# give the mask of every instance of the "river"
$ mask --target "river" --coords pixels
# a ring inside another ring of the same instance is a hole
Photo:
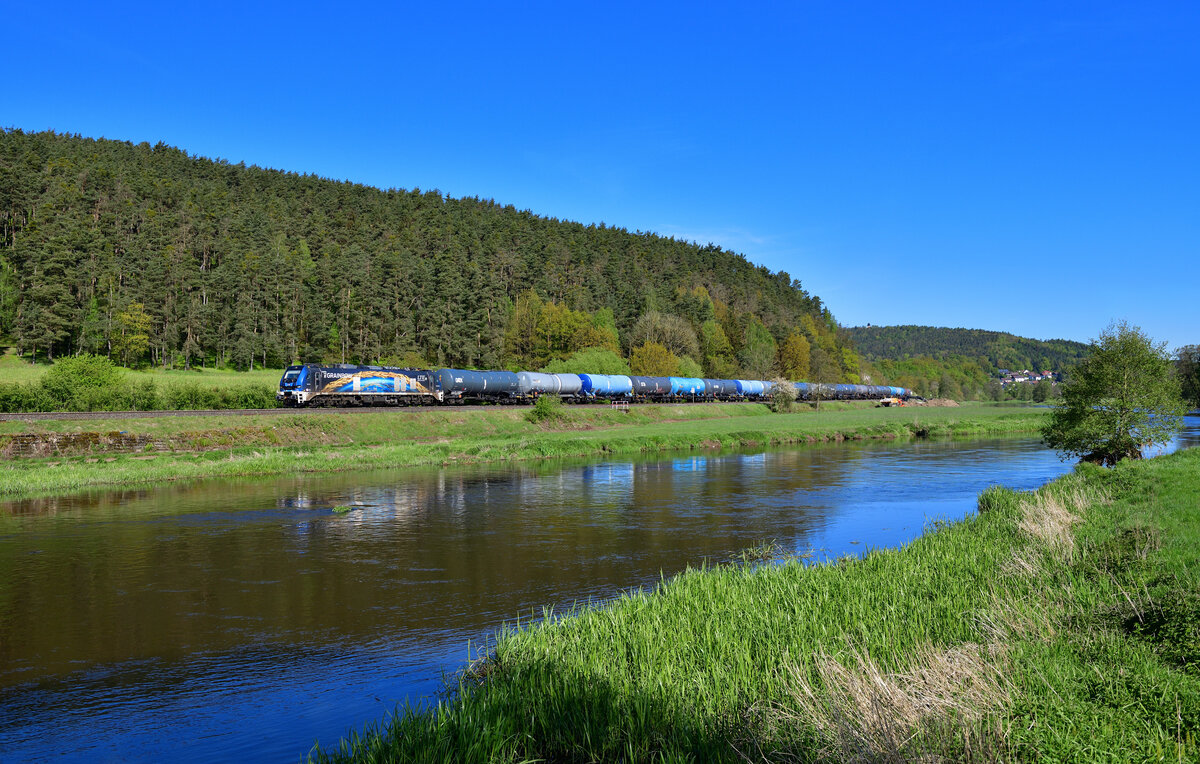
[[[964,441],[869,443],[648,459],[363,473],[316,477],[217,481],[0,504],[0,761],[300,760],[316,739],[331,745],[349,730],[382,719],[399,704],[425,702],[500,623],[576,602],[600,601],[696,564],[727,560],[739,550],[770,540],[821,558],[904,544],[935,519],[959,519],[973,510],[977,494],[991,483],[1031,489],[1071,469],[1031,437]],[[1200,416],[1190,416],[1178,446],[1200,444]]]

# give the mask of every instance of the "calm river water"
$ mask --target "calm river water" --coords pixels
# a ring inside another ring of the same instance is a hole
[[[431,698],[468,656],[468,643],[484,640],[503,622],[554,605],[604,599],[706,560],[726,560],[740,549],[774,539],[786,547],[832,556],[905,543],[934,518],[959,519],[974,509],[977,494],[991,483],[1031,489],[1071,468],[1032,438],[839,446],[533,466],[396,471],[266,480],[218,481],[0,505],[0,761],[35,760],[300,760],[317,738],[331,746],[347,731],[381,719],[399,704]],[[1184,445],[1200,443],[1200,417],[1190,417]]]

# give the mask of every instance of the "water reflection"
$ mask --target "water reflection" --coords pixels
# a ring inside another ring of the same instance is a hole
[[[221,481],[16,502],[0,511],[0,748],[10,760],[56,755],[78,760],[300,758],[315,736],[331,743],[348,729],[380,718],[399,702],[431,695],[466,656],[468,639],[483,639],[500,623],[543,607],[606,597],[768,539],[833,555],[906,542],[934,517],[958,518],[973,508],[977,493],[992,482],[1031,489],[1070,468],[1029,438],[983,441],[851,446],[685,456],[671,459],[393,472],[270,480]],[[1184,444],[1200,442],[1200,422],[1191,417]]]

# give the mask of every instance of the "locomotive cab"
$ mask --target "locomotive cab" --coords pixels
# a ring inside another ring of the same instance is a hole
[[[286,368],[280,382],[276,397],[284,406],[292,406],[303,405],[309,397],[309,393],[306,389],[309,381],[308,367],[301,365],[295,365]]]

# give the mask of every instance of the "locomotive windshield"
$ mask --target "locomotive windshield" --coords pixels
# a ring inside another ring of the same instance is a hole
[[[280,382],[280,388],[290,388],[294,386],[304,367],[289,367],[285,372]]]

